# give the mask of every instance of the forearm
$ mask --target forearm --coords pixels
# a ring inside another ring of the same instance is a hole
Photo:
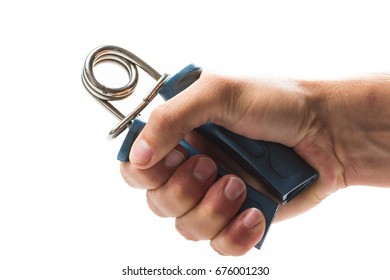
[[[305,82],[301,84],[312,93],[311,102],[315,105],[318,122],[327,130],[332,141],[334,151],[344,170],[345,185],[361,185],[390,186],[390,179],[388,175],[390,170],[390,76],[379,76],[361,79],[338,81]]]

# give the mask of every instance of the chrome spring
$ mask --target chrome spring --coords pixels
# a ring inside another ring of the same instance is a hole
[[[82,74],[82,81],[88,92],[108,110],[120,120],[120,123],[111,130],[108,136],[109,139],[113,139],[126,129],[127,126],[131,124],[132,120],[140,114],[140,113],[150,102],[157,94],[159,90],[169,76],[167,74],[161,75],[155,70],[141,59],[127,50],[116,46],[106,45],[94,49],[86,58]],[[129,96],[134,92],[138,82],[138,71],[137,67],[139,67],[157,81],[155,86],[145,96],[142,101],[130,114],[126,115],[122,114],[117,108],[112,105],[109,101],[120,100]],[[129,79],[127,84],[118,88],[110,88],[98,82],[94,74],[94,66],[103,61],[112,61],[118,63],[124,67],[128,73]]]

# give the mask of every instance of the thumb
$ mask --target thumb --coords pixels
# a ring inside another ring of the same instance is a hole
[[[142,169],[149,168],[154,165],[173,149],[185,135],[194,129],[208,122],[218,122],[217,120],[222,118],[224,110],[228,101],[229,91],[234,90],[227,79],[202,74],[199,80],[198,80],[188,88],[168,101],[155,108],[152,112],[146,125],[134,143],[130,153],[130,160],[135,167]]]

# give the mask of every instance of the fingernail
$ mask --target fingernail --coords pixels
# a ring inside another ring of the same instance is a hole
[[[250,208],[245,214],[242,221],[244,225],[247,229],[251,229],[258,225],[263,220],[263,216],[261,212],[258,209],[254,208]]]
[[[199,158],[194,168],[193,172],[193,176],[200,181],[204,181],[208,180],[211,176],[215,174],[216,170],[216,166],[214,162],[211,160],[207,158]]]
[[[132,147],[130,157],[131,162],[139,164],[144,164],[148,163],[151,159],[153,154],[152,150],[148,143],[145,140],[141,139],[142,140],[138,141],[136,145]]]
[[[233,201],[240,197],[245,191],[245,186],[243,182],[243,181],[238,178],[235,177],[231,177],[227,183],[224,190],[225,195],[229,200]]]
[[[165,161],[164,162],[167,167],[172,168],[176,167],[182,163],[185,159],[185,158],[184,154],[179,151],[175,149],[174,149],[165,157]]]

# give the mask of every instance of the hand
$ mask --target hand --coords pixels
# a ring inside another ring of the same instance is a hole
[[[166,217],[176,217],[176,226],[179,232],[188,239],[195,240],[210,239],[212,247],[221,254],[230,255],[241,255],[247,252],[262,236],[264,229],[264,218],[257,209],[248,209],[235,218],[235,216],[245,198],[245,189],[242,180],[234,175],[228,175],[215,182],[216,172],[216,165],[210,157],[203,155],[188,158],[183,148],[177,144],[183,137],[188,139],[197,147],[200,139],[193,136],[191,130],[209,121],[222,126],[236,133],[250,138],[278,142],[294,148],[296,152],[320,173],[320,178],[315,184],[279,210],[275,220],[281,220],[297,215],[315,206],[324,198],[338,189],[347,185],[346,164],[339,159],[344,151],[335,140],[335,134],[340,128],[337,124],[337,117],[343,117],[329,110],[329,103],[337,104],[320,84],[287,80],[262,81],[245,79],[235,79],[208,74],[203,74],[201,78],[188,89],[155,109],[152,113],[146,126],[134,144],[130,157],[130,163],[122,164],[121,169],[124,178],[131,186],[146,188],[149,206],[158,215]]]

